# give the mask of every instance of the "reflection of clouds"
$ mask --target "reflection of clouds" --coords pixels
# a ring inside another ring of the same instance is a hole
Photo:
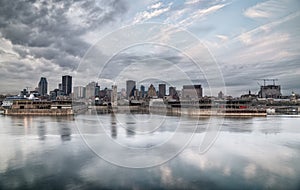
[[[226,165],[225,166],[223,170],[223,175],[228,176],[232,175],[231,174],[231,170],[230,166]]]
[[[202,171],[209,172],[217,170],[224,176],[238,176],[248,180],[254,181],[261,183],[267,187],[274,187],[274,185],[278,185],[282,186],[282,181],[278,179],[283,176],[293,180],[297,175],[297,168],[294,163],[300,155],[296,146],[299,142],[298,138],[299,136],[299,130],[295,130],[296,125],[296,121],[282,120],[279,125],[273,126],[264,119],[257,119],[252,122],[247,124],[247,128],[251,129],[250,133],[246,133],[242,130],[245,121],[233,121],[241,123],[239,128],[237,124],[234,131],[227,127],[223,129],[213,147],[206,153],[202,155],[195,151],[200,144],[194,139],[199,139],[202,134],[195,134],[190,145],[179,157],[182,160],[187,164],[195,167]],[[264,135],[265,130],[261,130],[262,127],[267,128],[272,131],[272,127],[279,130],[281,133]],[[258,178],[258,173],[264,176],[263,179]],[[229,121],[226,119],[225,124]],[[289,132],[293,130],[293,134]]]
[[[35,160],[39,160],[43,152],[48,155],[49,151],[56,147],[60,144],[56,137],[60,135],[56,129],[59,127],[58,123],[55,123],[56,119],[52,117],[25,117],[6,117],[5,119],[1,118],[1,122],[0,123],[8,127],[3,129],[0,125],[0,142],[1,146],[0,163],[0,173],[5,173],[10,169],[16,167],[22,167],[26,161],[31,159]],[[61,122],[65,122],[66,118],[64,118],[59,121]],[[54,165],[57,163],[53,163],[53,167]],[[71,125],[70,123],[66,125]]]
[[[161,166],[160,168],[161,176],[161,180],[162,184],[168,185],[172,185],[174,181],[173,179],[172,172],[171,168],[166,166]]]
[[[257,134],[255,139],[251,138],[247,135],[241,134],[230,134],[223,132],[225,133],[221,134],[218,140],[220,142],[215,146],[221,153],[225,155],[230,153],[237,157],[243,158],[254,164],[258,167],[275,174],[287,176],[294,176],[295,172],[291,165],[287,163],[298,156],[295,149],[287,148],[286,146],[276,143],[277,138],[273,136],[273,142],[269,140],[266,140],[264,136]],[[285,137],[282,136],[288,143],[289,135]]]
[[[250,179],[255,177],[256,175],[256,165],[252,163],[248,164],[244,169],[244,176],[246,179]]]
[[[196,150],[198,149],[186,149],[180,156],[180,158],[184,160],[187,164],[195,166],[201,170],[208,170],[214,168],[219,168],[224,165],[218,160],[212,159],[207,154],[201,155],[203,154],[199,154]]]

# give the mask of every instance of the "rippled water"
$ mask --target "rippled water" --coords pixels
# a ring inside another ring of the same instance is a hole
[[[0,189],[20,188],[25,189],[118,189],[122,188],[131,189],[268,189],[300,189],[300,129],[299,125],[300,117],[296,116],[274,116],[263,118],[203,118],[193,118],[138,114],[99,115],[88,113],[72,117],[16,117],[0,116]],[[204,152],[201,146],[207,147]]]

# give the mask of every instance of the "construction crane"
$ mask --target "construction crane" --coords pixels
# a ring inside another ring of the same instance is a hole
[[[278,81],[278,79],[257,79],[255,80],[260,80],[264,81],[264,86],[266,86],[266,81],[273,81],[273,85],[275,85],[275,81]]]

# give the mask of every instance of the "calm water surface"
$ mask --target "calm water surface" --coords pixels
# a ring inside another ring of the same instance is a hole
[[[143,189],[285,189],[300,189],[300,116],[274,116],[263,118],[205,118],[198,119],[194,118],[136,114],[99,115],[89,113],[71,117],[16,117],[0,116],[0,189]],[[212,129],[220,130],[213,144],[206,152],[201,152],[199,148],[209,134]],[[221,122],[222,128],[218,127]]]

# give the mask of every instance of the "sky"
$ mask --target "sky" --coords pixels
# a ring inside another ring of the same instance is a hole
[[[41,77],[46,77],[49,84],[48,91],[58,87],[62,75],[72,75],[74,79],[74,85],[85,85],[90,81],[98,81],[101,87],[109,87],[113,82],[121,86],[125,84],[125,80],[132,79],[137,80],[139,84],[163,81],[180,89],[181,85],[189,83],[201,83],[204,88],[204,93],[214,95],[221,90],[230,95],[238,96],[249,91],[257,93],[263,78],[276,78],[281,86],[283,94],[288,95],[293,92],[300,93],[300,45],[300,0],[267,0],[263,1],[255,0],[194,0],[178,1],[156,0],[131,1],[127,0],[42,0],[38,1],[32,0],[0,0],[0,93],[15,93],[24,88],[35,89]]]

